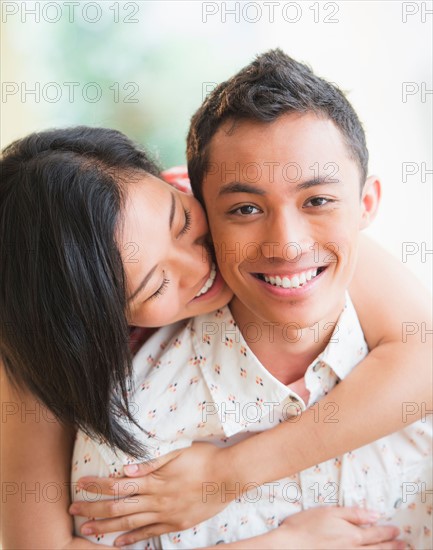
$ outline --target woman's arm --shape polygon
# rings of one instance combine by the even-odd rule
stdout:
[[[2,368],[1,370],[2,434],[2,545],[3,550],[28,548],[37,549],[54,549],[58,550],[102,548],[81,538],[74,537],[72,519],[68,512],[70,501],[70,467],[74,433],[57,422],[49,411],[38,402],[30,393],[12,388]]]
[[[2,480],[2,546],[4,550],[32,548],[63,550],[111,548],[72,535],[72,520],[67,511],[69,494],[70,459],[74,436],[73,431],[62,427],[29,393],[12,389],[3,371],[2,374]],[[404,547],[395,539],[399,530],[390,526],[367,526],[377,519],[366,511],[348,508],[319,508],[311,511],[302,512],[290,517],[278,528],[263,535],[223,546],[242,549],[281,548],[367,548],[373,547],[391,550]]]
[[[429,295],[408,270],[371,240],[362,237],[357,270],[350,291],[371,351],[349,376],[320,401],[318,407],[305,411],[298,421],[282,423],[272,429],[249,438],[234,446],[221,449],[209,444],[199,443],[186,450],[173,452],[152,465],[142,465],[125,480],[126,485],[133,476],[139,488],[134,508],[124,507],[121,513],[128,516],[127,523],[137,528],[144,525],[142,511],[152,512],[153,525],[140,528],[135,535],[137,539],[192,526],[216,514],[238,495],[242,488],[252,482],[260,484],[280,479],[396,431],[419,419],[432,408],[431,337],[424,332],[432,327]],[[99,533],[115,531],[126,525],[125,518],[91,521],[85,525]],[[107,518],[113,515],[106,500],[94,504],[84,503],[79,514]],[[105,494],[112,494],[110,479],[96,479]],[[326,411],[335,410],[335,403],[339,411],[328,423]],[[116,491],[123,485],[121,479],[116,479]],[[418,332],[412,336],[406,333],[415,331],[418,326]]]

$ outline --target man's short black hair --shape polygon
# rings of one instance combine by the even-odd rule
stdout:
[[[342,133],[351,155],[360,168],[362,186],[367,176],[368,164],[368,152],[363,127],[355,111],[341,90],[335,85],[315,75],[309,67],[293,59],[279,49],[275,49],[258,56],[254,61],[228,80],[222,83],[212,91],[192,118],[187,140],[187,154],[189,175],[194,193],[198,199],[202,201],[202,185],[209,163],[209,144],[220,126],[226,121],[253,120],[263,122],[272,122],[284,114],[294,112],[302,113],[313,112],[332,120]]]

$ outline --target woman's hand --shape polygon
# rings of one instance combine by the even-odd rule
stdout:
[[[81,528],[81,534],[100,534],[118,531],[133,531],[134,541],[143,539],[169,532],[187,529],[218,513],[239,495],[240,484],[231,484],[224,476],[232,470],[228,461],[228,449],[223,449],[207,443],[194,443],[191,447],[170,453],[151,463],[147,464],[124,466],[124,472],[128,477],[112,478],[84,477],[77,482],[79,486],[89,491],[112,496],[113,500],[84,501],[76,502],[69,508],[71,514],[95,518],[106,518],[87,522]],[[124,535],[115,542],[119,545],[127,544]]]
[[[93,534],[99,534],[117,531],[129,531],[116,539],[115,546],[122,546],[164,533],[186,529],[217,513],[238,495],[229,490],[234,488],[226,484],[218,470],[227,457],[225,450],[206,443],[196,443],[190,448],[173,452],[150,464],[137,465],[136,471],[127,473],[131,477],[117,478],[82,478],[78,484],[95,492],[97,487],[103,494],[111,495],[114,500],[101,500],[97,502],[75,502],[71,511],[82,516],[108,518],[86,522],[81,529],[91,529]],[[405,543],[395,540],[399,532],[396,527],[371,525],[379,518],[375,514],[359,508],[320,507],[301,512],[288,517],[281,526],[266,534],[226,545],[233,548],[310,549],[332,549],[373,548],[388,550],[405,548]],[[224,468],[230,472],[230,465],[226,461]],[[125,472],[135,467],[127,466]],[[170,515],[165,514],[167,509],[171,511]]]
[[[277,528],[263,535],[223,545],[211,547],[215,550],[221,546],[233,549],[259,550],[265,548],[276,550],[330,550],[378,549],[385,550],[404,550],[407,546],[405,542],[396,540],[400,530],[392,526],[380,526],[370,525],[377,520],[377,516],[373,513],[361,508],[335,507],[321,507],[300,512],[290,516]]]
[[[375,549],[396,549],[403,550],[407,547],[405,541],[397,541],[396,538],[399,534],[399,529],[393,526],[381,526],[373,525],[377,520],[379,516],[373,512],[361,508],[341,507],[323,507],[310,509],[290,516],[273,532],[268,534],[276,536],[269,541],[271,549],[290,549],[305,550],[313,548],[317,550],[326,549],[343,550],[364,548]]]
[[[220,546],[235,549],[246,549],[250,550],[268,548],[274,550],[307,550],[313,548],[317,550],[327,550],[331,548],[337,550],[363,549],[404,550],[407,545],[402,541],[395,540],[399,533],[399,529],[392,526],[378,526],[374,525],[378,518],[377,514],[360,508],[338,507],[319,507],[297,513],[288,517],[279,527],[265,534]],[[86,526],[96,526],[103,529],[94,532],[102,533],[115,530],[132,529],[136,530],[120,536],[115,542],[116,546],[121,546],[139,541],[155,534],[153,528],[147,529],[134,528],[139,524],[141,517],[145,521],[151,521],[151,513],[142,513],[138,513],[111,520],[103,520],[95,522],[87,522]],[[172,530],[169,524],[165,524],[166,528],[160,531],[164,532]],[[118,487],[114,491],[123,492],[124,486],[122,482],[122,488]],[[106,480],[99,480],[101,488],[105,485]],[[102,501],[98,504],[112,503],[116,501]],[[116,511],[122,511],[123,503]],[[92,511],[96,503],[92,503]],[[110,477],[111,485],[114,480]],[[89,504],[84,502],[83,507]],[[103,525],[109,526],[107,530]]]

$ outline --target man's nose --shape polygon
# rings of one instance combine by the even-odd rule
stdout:
[[[307,245],[307,228],[305,223],[301,216],[297,215],[296,211],[281,211],[271,219],[266,231],[266,238],[262,243],[262,250],[263,256],[269,259],[274,258],[283,259],[286,261],[295,261],[299,259]]]

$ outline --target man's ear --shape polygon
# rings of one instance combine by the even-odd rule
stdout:
[[[361,206],[360,229],[364,229],[369,226],[376,216],[381,196],[381,185],[379,179],[375,176],[369,176],[365,182],[362,192],[361,201]]]

